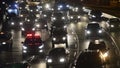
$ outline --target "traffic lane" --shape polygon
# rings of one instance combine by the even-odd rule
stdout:
[[[114,41],[114,39],[111,39],[113,38],[109,36],[111,35],[106,34],[104,38],[104,42],[105,40],[107,47],[108,45],[109,50],[108,59],[110,59],[109,62],[111,63],[108,64],[108,68],[112,68],[111,67],[115,68],[119,68],[120,66],[120,60],[119,56],[120,58],[120,53],[118,47],[117,49],[117,45]]]
[[[5,52],[7,51],[0,53],[1,62],[2,61],[6,63],[14,62],[18,62],[22,60],[21,55],[21,44],[20,40],[21,36],[20,31],[17,31],[11,30],[13,40],[12,51],[13,52]]]
[[[109,33],[113,38],[115,42],[116,42],[119,49],[120,49],[120,41],[119,43],[120,39],[120,32],[109,32]]]
[[[72,63],[76,57],[78,49],[78,45],[79,41],[76,39],[78,38],[75,33],[72,33],[74,32],[69,29],[70,27],[67,28],[68,32],[67,36],[68,40],[68,44],[69,48],[68,49],[70,53],[69,58],[70,58],[70,62],[68,63]],[[46,64],[46,60],[44,59],[43,58],[44,61],[43,62],[39,61],[41,63],[37,63],[33,64],[32,65],[33,68],[38,68],[42,67],[43,64],[44,66],[43,65],[44,68]],[[46,42],[47,46],[48,46],[47,50],[47,54],[52,48],[52,46],[51,42],[52,44],[51,39],[50,37]],[[59,65],[55,65],[51,68],[57,68],[55,67],[59,68],[63,68],[63,66]],[[56,46],[63,46],[64,48],[64,45],[60,44],[56,44]],[[33,61],[35,59],[34,57]],[[69,66],[68,64],[67,66]],[[39,59],[40,59],[40,58],[39,57]],[[32,63],[32,62],[31,61],[31,63]],[[65,67],[64,66],[64,68],[65,68]]]
[[[119,60],[116,58],[120,57],[118,56],[118,52],[119,52],[113,43],[113,40],[110,40],[110,39],[109,35],[105,34],[107,35],[103,36],[104,38],[103,39],[106,43],[108,46],[109,44],[108,48],[110,48],[110,59],[109,57],[110,61],[110,64],[107,64],[106,67],[111,68],[111,67],[115,67],[118,68],[119,66]],[[79,41],[80,45],[79,46],[81,51],[88,48],[88,46],[90,42],[90,40],[86,39],[85,38],[84,32],[85,34],[84,30],[85,26],[86,26],[87,22],[84,22],[85,25],[81,24],[82,26],[81,28],[78,24],[76,25],[75,23],[73,28],[72,26],[73,26],[73,22],[72,24],[71,28],[74,32],[75,30],[79,38]],[[103,21],[99,24],[102,25],[103,27],[107,27],[105,25],[105,21]],[[79,26],[78,28],[76,27]],[[82,30],[81,31],[81,29],[82,29]],[[113,61],[114,61],[114,62],[113,63]]]
[[[22,43],[20,42],[24,42],[25,39],[26,38],[21,35],[21,30],[15,30],[13,29],[9,31],[12,33],[13,43],[12,48],[12,52],[4,52],[0,53],[0,60],[6,63],[17,62],[22,62],[20,61],[24,60],[26,59],[22,59]],[[41,31],[37,31],[36,33],[40,34],[41,37],[42,35],[42,40],[46,41],[49,37],[49,35],[47,31],[43,30]],[[48,46],[46,44],[46,43],[45,41],[45,46]],[[46,47],[44,47],[46,48],[48,47]],[[46,50],[47,50],[48,49],[46,49]]]

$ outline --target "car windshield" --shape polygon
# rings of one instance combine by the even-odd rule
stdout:
[[[42,42],[40,38],[26,38],[25,43],[26,44],[30,44],[41,43]]]
[[[99,28],[100,27],[99,24],[88,24],[87,28],[90,29],[94,28],[93,29],[95,28]]]
[[[65,49],[61,48],[58,48],[51,50],[49,54],[51,56],[61,55],[65,55]]]
[[[55,30],[57,29],[53,30],[53,35],[57,36],[60,35],[66,35],[67,33],[65,30],[61,29]]]

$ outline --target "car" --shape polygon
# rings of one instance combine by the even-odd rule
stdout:
[[[60,29],[64,28],[65,31],[67,27],[67,24],[62,20],[57,20],[53,22],[51,26],[51,31],[57,28],[61,28]]]
[[[104,66],[104,61],[100,51],[96,50],[84,50],[86,51],[82,51],[78,57],[75,62],[72,66],[72,68],[75,68],[73,67],[78,68],[102,68],[103,64]]]
[[[101,11],[97,10],[92,10],[87,14],[89,15],[89,19],[92,21],[96,21],[99,22],[102,20],[103,15]]]
[[[23,58],[27,58],[27,56],[30,57],[28,56],[35,55],[42,55],[40,56],[44,55],[44,44],[42,40],[41,39],[40,35],[38,34],[27,34],[27,35],[25,39],[23,43],[22,41],[22,52]]]
[[[48,30],[48,23],[47,25],[48,21],[47,23],[46,19],[41,18],[43,19],[38,19],[38,22],[35,23],[36,30],[44,29]]]
[[[81,21],[81,16],[79,15],[71,15],[69,19],[71,23],[72,22],[75,22],[76,23]]]
[[[107,48],[107,46],[104,41],[96,40],[94,41],[92,41],[89,43],[88,50],[99,50],[103,53],[104,53],[108,52],[109,48]]]
[[[52,48],[54,49],[50,50],[48,56],[46,57],[47,67],[48,68],[50,68],[52,66],[60,65],[65,67],[66,68],[66,66],[69,66],[67,65],[69,62],[69,50],[68,50],[64,48]]]
[[[52,48],[56,47],[55,46],[55,44],[65,44],[66,49],[68,47],[67,36],[67,31],[63,29],[54,29],[52,32]]]
[[[53,22],[57,20],[62,20],[62,17],[65,15],[61,12],[55,12],[53,13],[52,14],[51,19]]]
[[[5,64],[4,63],[3,68],[31,68],[31,65],[28,63],[6,63],[8,64]]]
[[[87,38],[101,38],[103,34],[103,30],[101,26],[100,28],[100,25],[97,23],[89,23],[86,28],[85,30],[85,34]]]
[[[0,32],[0,52],[3,51],[12,51],[13,40],[12,35],[10,32]]]
[[[22,20],[18,17],[13,17],[13,19],[12,17],[8,23],[10,26],[10,28],[15,29],[20,29],[23,24],[24,23],[20,21]]]
[[[104,41],[96,40],[95,41],[91,41],[88,47],[88,50],[97,50],[101,51],[101,55],[102,53],[104,57],[104,59],[106,62],[106,64],[109,60],[109,48],[107,48],[107,46]]]
[[[110,18],[107,22],[107,24],[109,31],[119,31],[120,29],[120,19],[118,18]]]
[[[36,28],[34,23],[25,21],[21,27],[22,35],[25,36],[30,33],[35,34],[35,32]]]

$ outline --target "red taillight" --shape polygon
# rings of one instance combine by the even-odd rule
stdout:
[[[33,35],[31,34],[27,34],[27,37],[31,37]]]
[[[38,34],[33,35],[36,37],[34,38],[40,38],[40,35]]]

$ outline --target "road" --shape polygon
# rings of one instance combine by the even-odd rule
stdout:
[[[90,41],[90,39],[86,39],[85,36],[85,31],[84,33],[86,25],[89,23],[88,17],[89,16],[85,15],[83,17],[82,15],[82,20],[81,22],[73,23],[75,22],[68,23],[67,32],[68,30],[68,43],[69,45],[71,62],[69,63],[72,63],[74,59],[73,55],[77,54],[78,55],[80,51],[87,49]],[[119,48],[120,46],[117,46],[120,44],[119,42],[120,38],[119,33],[120,35],[119,31],[118,33],[113,32],[113,33],[106,32],[106,31],[105,29],[104,34],[102,40],[104,40],[108,48],[110,48],[109,53],[109,61],[110,63],[105,65],[106,68],[119,68],[120,66],[120,60],[119,56],[120,58]],[[14,40],[13,47],[13,51],[11,52],[4,52],[0,53],[0,61],[7,63],[16,62],[20,62],[25,60],[26,59],[22,59],[22,43],[20,42],[24,41],[25,37],[22,37],[21,35],[21,31],[11,30],[11,32],[13,36],[13,42]],[[37,31],[38,34],[39,32],[41,36],[43,41],[45,41],[46,51],[46,56],[47,54],[51,48],[51,38],[49,36],[49,32],[45,30],[40,30],[42,31]],[[43,58],[37,57],[37,56],[33,58],[31,62],[32,66],[31,68],[46,68],[46,64],[45,57]],[[104,28],[106,26],[102,26],[103,25],[101,21],[100,25]],[[114,39],[112,39],[113,37]],[[114,41],[115,40],[115,43]]]

